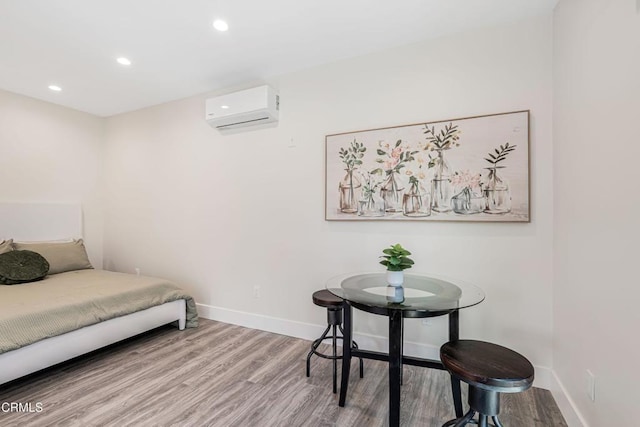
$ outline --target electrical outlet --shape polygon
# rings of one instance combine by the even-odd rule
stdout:
[[[253,294],[254,298],[260,298],[261,296],[261,289],[259,285],[255,285],[253,288]]]
[[[591,400],[591,401],[595,401],[595,376],[590,370],[586,370],[586,380],[587,394]]]
[[[430,323],[428,318],[424,318],[421,320],[421,324],[424,326],[430,326]]]

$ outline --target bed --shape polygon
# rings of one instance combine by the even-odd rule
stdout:
[[[197,326],[197,314],[193,298],[171,282],[161,279],[83,267],[50,274],[42,280],[16,285],[0,285],[0,384],[4,383],[168,323],[175,322],[180,329]],[[80,241],[82,216],[79,205],[0,204],[0,242],[13,236],[21,240],[54,240],[63,236],[75,236],[72,240],[60,242],[61,246],[69,246]],[[45,231],[42,225],[32,226],[34,218],[47,218]],[[54,261],[50,267],[55,268],[58,263]]]

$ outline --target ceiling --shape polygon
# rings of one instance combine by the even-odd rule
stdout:
[[[338,60],[457,32],[509,22],[550,13],[558,0],[248,0],[0,0],[0,89],[25,95],[101,116],[108,116],[210,91],[222,91],[226,88]],[[224,18],[229,24],[228,32],[217,32],[212,25],[214,18]],[[127,67],[116,63],[118,57],[128,57],[133,63]],[[49,84],[60,86],[63,91],[55,92],[48,89]]]

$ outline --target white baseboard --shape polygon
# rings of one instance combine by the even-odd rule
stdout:
[[[265,331],[303,339],[311,341],[319,337],[327,325],[318,325],[229,309],[202,304],[197,304],[198,312],[201,317],[222,322]],[[552,369],[547,367],[535,366],[535,386],[541,388],[550,390],[559,406],[565,419],[570,427],[589,427],[577,411],[573,401],[567,394],[564,388]],[[386,337],[358,333],[354,333],[354,339],[361,348],[374,351],[386,352],[388,348],[388,341]],[[432,359],[439,359],[439,347],[413,342],[404,342],[404,354],[417,357]]]
[[[569,394],[563,384],[557,376],[554,370],[552,373],[552,385],[550,390],[569,427],[589,427],[589,425],[584,418],[578,409],[574,401]]]

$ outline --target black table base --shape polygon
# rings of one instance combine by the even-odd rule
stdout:
[[[389,362],[389,427],[399,426],[400,418],[400,399],[402,376],[402,364],[445,370],[441,361],[406,356],[402,354],[403,328],[403,313],[406,317],[407,313],[400,309],[387,308],[385,314],[370,310],[366,307],[360,307],[356,304],[345,301],[344,306],[344,338],[343,357],[339,406],[345,406],[352,357],[356,357]],[[370,312],[387,315],[389,319],[389,354],[353,348],[353,341],[352,306]],[[447,310],[445,311],[434,311],[417,313],[411,312],[410,317],[415,318],[448,315],[449,319],[449,341],[456,341],[459,337],[459,310]],[[451,377],[452,391],[456,417],[461,417],[463,413],[460,381]]]

